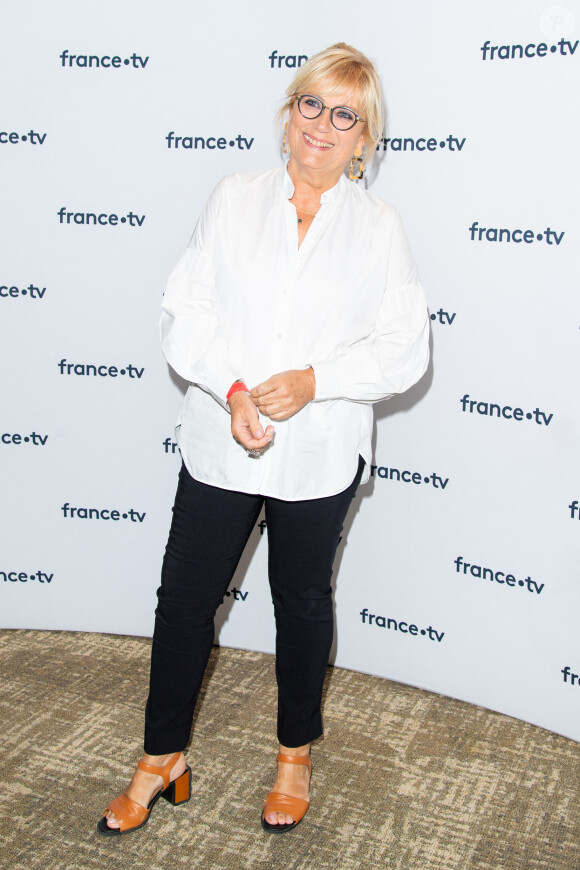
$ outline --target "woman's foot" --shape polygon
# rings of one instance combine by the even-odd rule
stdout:
[[[137,767],[130,784],[123,794],[144,808],[148,807],[154,795],[164,784],[161,776],[143,771]],[[144,753],[141,761],[156,767],[163,767],[171,758],[174,753],[163,755],[155,756]],[[186,771],[187,764],[184,756],[181,752],[170,772],[170,782],[174,781]],[[109,810],[105,815],[109,829],[119,829],[119,823],[115,814]]]
[[[309,800],[310,767],[306,764],[287,763],[279,760],[277,764],[277,775],[271,792],[305,800]],[[290,825],[297,820],[287,813],[276,811],[272,811],[264,814],[265,821],[271,825]],[[280,753],[284,755],[301,756],[309,756],[310,744],[296,748],[285,747],[280,744]]]

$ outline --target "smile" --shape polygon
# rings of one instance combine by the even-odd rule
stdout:
[[[315,147],[322,148],[330,148],[335,147],[330,143],[324,142],[320,140],[314,139],[305,133],[302,134],[308,143]]]

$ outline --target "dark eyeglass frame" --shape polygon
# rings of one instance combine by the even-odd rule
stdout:
[[[343,106],[329,107],[323,104],[322,100],[317,96],[310,94],[303,94],[299,96],[297,94],[297,106],[301,115],[309,120],[314,120],[322,115],[324,110],[328,109],[330,113],[330,119],[333,126],[340,132],[346,132],[354,127],[358,121],[364,123],[364,121],[353,109],[347,106]],[[355,119],[351,125],[347,127],[338,127],[334,121],[334,112],[342,109],[346,110],[354,115]],[[313,116],[308,116],[303,113],[301,106],[302,101],[307,98],[316,100],[321,106],[320,112]]]

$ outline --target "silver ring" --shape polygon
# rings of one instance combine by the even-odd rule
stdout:
[[[252,457],[256,457],[260,456],[262,451],[258,449],[247,449],[247,455]]]

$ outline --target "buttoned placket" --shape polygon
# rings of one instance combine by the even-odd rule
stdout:
[[[296,209],[290,201],[287,192],[283,194],[285,201],[281,203],[284,211],[286,238],[286,257],[287,267],[286,274],[280,276],[279,284],[274,290],[276,297],[276,305],[273,330],[270,346],[270,371],[272,375],[283,371],[287,368],[285,359],[287,352],[286,332],[291,310],[294,303],[293,289],[304,258],[299,256]],[[271,473],[272,460],[276,446],[276,437],[280,441],[284,436],[284,426],[276,426],[276,422],[265,417],[261,417],[264,427],[271,424],[277,429],[274,444],[262,454],[260,461],[263,473],[262,482],[263,486],[268,486]]]
[[[284,371],[288,368],[287,357],[288,350],[287,339],[287,325],[290,321],[290,314],[295,301],[293,291],[302,271],[306,265],[313,247],[330,218],[335,203],[325,203],[323,194],[321,206],[300,246],[299,244],[296,209],[286,194],[284,203],[286,234],[287,262],[287,271],[277,290],[277,302],[274,322],[273,339],[271,345],[272,350],[270,360],[272,374]],[[275,447],[274,443],[271,450],[267,450],[262,454],[263,472],[262,483],[267,487],[271,473],[271,460]],[[261,418],[265,427],[273,422],[265,418]],[[283,429],[279,427],[279,435],[274,437],[284,438]]]

